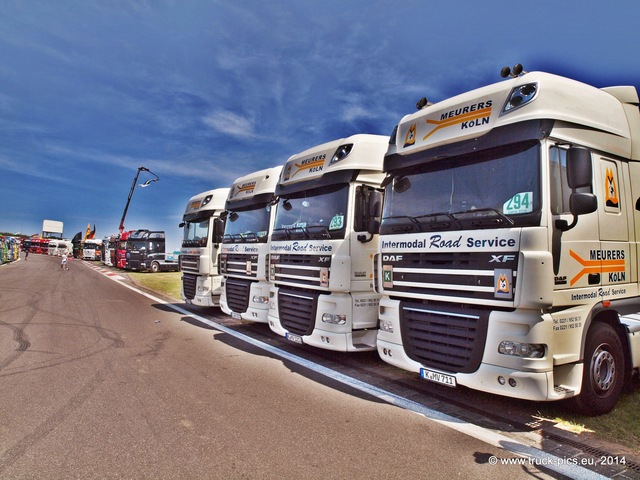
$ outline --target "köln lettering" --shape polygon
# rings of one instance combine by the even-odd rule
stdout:
[[[483,117],[485,118],[476,119],[469,121],[461,122],[461,129],[465,129],[479,126],[484,125],[488,125],[490,122],[490,117]]]
[[[626,280],[626,272],[610,272],[609,275],[609,282],[621,282]]]

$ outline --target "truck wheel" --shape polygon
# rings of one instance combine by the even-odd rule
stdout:
[[[617,403],[622,391],[625,375],[625,368],[622,343],[614,328],[605,323],[594,323],[588,333],[585,347],[584,360],[584,367],[581,394],[573,399],[574,405],[580,413],[591,416],[601,415],[610,412]]]
[[[150,268],[151,272],[156,273],[160,271],[160,267],[159,263],[154,261],[153,263],[152,261]]]

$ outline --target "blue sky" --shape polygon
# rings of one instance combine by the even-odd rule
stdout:
[[[167,231],[169,251],[179,247],[181,235],[178,225],[188,198],[205,190],[228,186],[239,176],[284,163],[290,155],[318,144],[358,133],[390,134],[400,117],[415,110],[415,102],[424,95],[433,102],[499,80],[501,67],[521,62],[527,70],[542,70],[564,75],[601,87],[626,84],[640,86],[640,32],[637,21],[640,5],[637,0],[594,1],[582,0],[519,2],[511,0],[460,1],[296,0],[112,0],[2,0],[0,11],[0,231],[39,233],[44,219],[63,221],[67,238],[95,223],[98,237],[116,233],[137,167],[144,166],[159,176],[160,181],[134,193],[125,224],[127,229],[147,228]]]

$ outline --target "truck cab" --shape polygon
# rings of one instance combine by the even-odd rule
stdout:
[[[583,413],[594,415],[610,412],[640,361],[640,298],[638,294],[638,237],[640,230],[640,118],[636,88],[624,86],[600,89],[574,80],[542,72],[523,73],[519,66],[505,74],[509,79],[434,103],[421,101],[418,112],[405,116],[394,131],[384,163],[386,191],[377,258],[377,289],[382,295],[379,312],[378,351],[383,361],[420,374],[423,379],[453,386],[463,386],[505,396],[540,401],[569,399]]]
[[[218,260],[220,246],[224,229],[224,222],[221,216],[229,191],[228,187],[203,192],[193,197],[188,202],[179,228],[183,228],[183,238],[179,261],[182,278],[181,294],[183,301],[189,304],[206,307],[216,307],[220,305],[221,285],[222,277],[218,270]]]
[[[115,242],[114,251],[115,255],[114,259],[116,267],[122,269],[126,269],[127,265],[127,242],[130,235],[135,232],[132,230],[124,231],[114,237]]]
[[[278,166],[260,171],[238,178],[230,189],[225,208],[225,229],[221,248],[220,263],[220,270],[224,277],[220,304],[221,310],[234,318],[263,323],[267,323],[270,285],[268,275],[269,240],[275,217],[274,191],[283,166]]]
[[[380,185],[383,178],[382,163],[388,144],[388,137],[376,135],[356,135],[316,146],[292,156],[284,165],[275,193],[278,199],[275,223],[270,245],[270,276],[271,286],[268,320],[271,330],[293,342],[343,352],[375,350],[376,344],[378,295],[372,288],[373,277],[372,258],[376,250],[377,228],[382,200]]]
[[[102,243],[102,239],[87,239],[82,242],[82,260],[99,260],[101,256]]]
[[[165,231],[152,231],[145,229],[141,229],[133,232],[127,239],[126,252],[126,256],[127,260],[125,269],[135,271],[147,270],[147,261],[151,255],[160,253],[165,254]]]

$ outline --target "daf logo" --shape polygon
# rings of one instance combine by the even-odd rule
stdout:
[[[398,261],[402,261],[403,257],[403,255],[383,255],[383,261],[387,261],[391,262]]]
[[[504,263],[515,260],[515,255],[510,254],[512,255],[491,255],[492,259],[488,262],[490,263]]]

